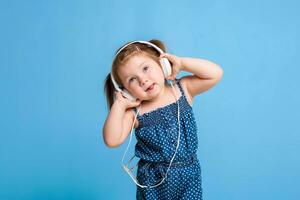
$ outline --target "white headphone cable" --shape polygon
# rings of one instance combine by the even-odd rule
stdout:
[[[135,155],[132,157],[126,165],[124,165],[124,159],[130,145],[132,138],[132,133],[136,119],[141,107],[141,104],[139,107],[135,116],[133,124],[131,130],[130,135],[130,139],[126,150],[123,155],[121,164],[123,167],[123,168],[129,175],[136,184],[137,185],[142,188],[153,188],[159,186],[164,181],[167,176],[169,170],[176,155],[177,151],[179,147],[180,141],[180,111],[179,100],[180,96],[177,100],[176,98],[175,91],[172,81],[171,84],[171,86],[173,91],[173,95],[177,103],[177,108],[178,126],[178,139],[176,149],[174,154],[171,160],[164,177],[158,184],[154,185],[146,186],[148,185],[143,185],[139,184],[135,177],[131,174],[131,172],[137,165],[136,166],[131,168],[130,170],[128,167],[128,165],[132,160],[135,156]]]

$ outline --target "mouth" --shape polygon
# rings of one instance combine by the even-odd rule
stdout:
[[[147,92],[153,90],[153,89],[155,85],[154,83],[148,87],[146,91]]]

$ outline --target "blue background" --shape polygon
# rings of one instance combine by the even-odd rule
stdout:
[[[261,0],[243,1],[234,0],[224,1],[217,0],[203,1],[192,0],[180,1],[111,1],[1,1],[0,6],[1,37],[0,82],[1,135],[0,146],[0,199],[134,199],[136,187],[120,165],[122,156],[129,140],[119,148],[111,149],[105,146],[102,137],[102,128],[107,114],[107,110],[103,87],[104,79],[109,72],[114,53],[123,44],[132,40],[148,40],[156,38],[165,42],[170,53],[180,56],[204,58],[216,62],[224,69],[223,79],[212,89],[196,97],[194,101],[194,109],[198,126],[199,145],[198,156],[202,165],[203,191],[204,199],[217,200],[284,199],[293,200],[300,199],[299,183],[300,173],[300,135],[299,121],[300,115],[299,75],[300,69],[299,53],[300,39],[299,2],[290,0],[282,1]],[[130,150],[133,152],[134,142]]]

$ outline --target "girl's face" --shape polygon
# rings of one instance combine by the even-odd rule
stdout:
[[[145,100],[149,101],[153,100],[161,95],[164,91],[165,81],[162,69],[160,65],[154,60],[150,57],[144,54],[140,54],[132,57],[123,65],[119,67],[118,72],[117,72],[120,78],[123,85],[132,95],[141,100]]]

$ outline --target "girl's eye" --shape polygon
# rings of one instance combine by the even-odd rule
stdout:
[[[150,67],[146,66],[142,69],[147,70],[148,70],[148,68]]]
[[[135,78],[134,77],[129,79],[129,83],[133,81]]]

